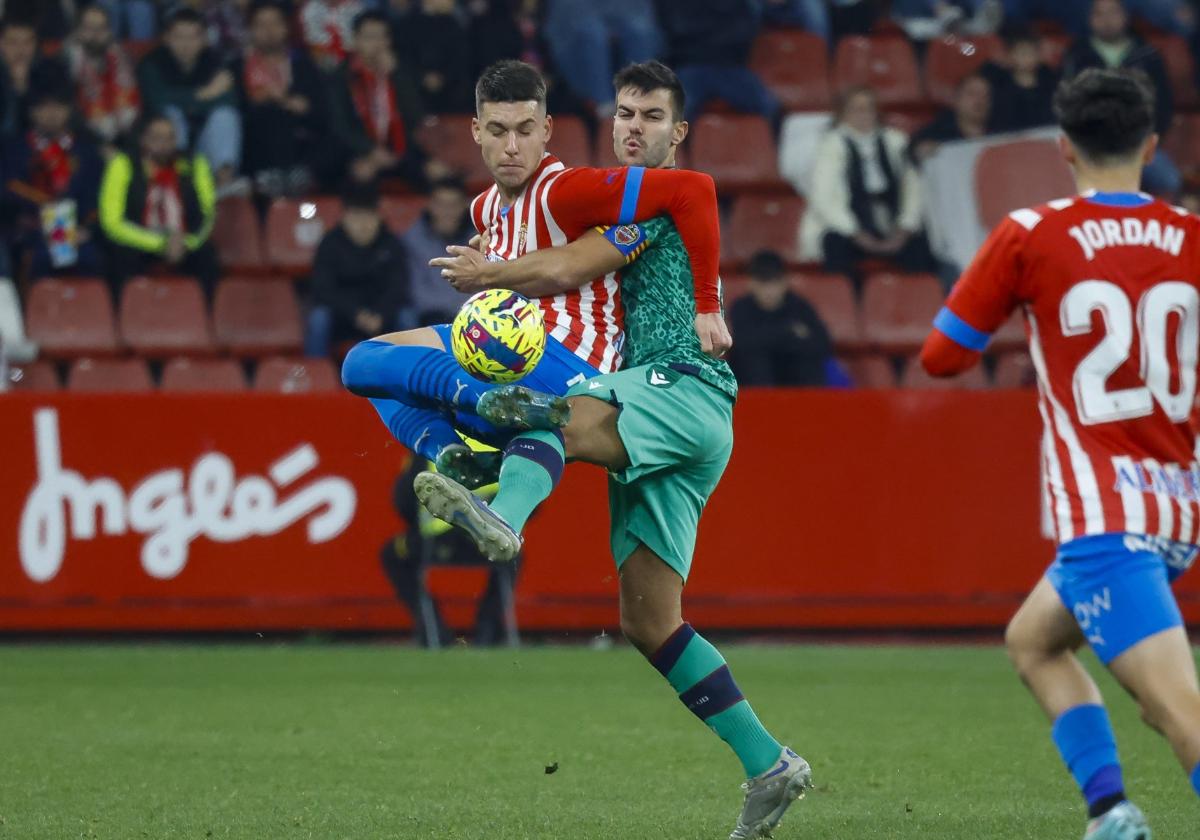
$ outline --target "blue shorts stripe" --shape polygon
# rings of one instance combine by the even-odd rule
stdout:
[[[628,167],[624,192],[618,220],[618,224],[628,224],[634,221],[641,187],[644,175],[644,167]]]
[[[967,323],[948,308],[944,306],[934,319],[933,326],[949,338],[962,346],[974,351],[981,352],[986,348],[991,336],[987,333],[976,329]]]

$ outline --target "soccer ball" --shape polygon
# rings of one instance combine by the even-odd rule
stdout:
[[[459,364],[474,377],[486,382],[501,383],[515,382],[533,370],[540,360],[545,349],[546,335],[542,315],[538,305],[518,293],[507,290],[493,289],[477,293],[465,302],[454,319],[451,331],[452,352]]]

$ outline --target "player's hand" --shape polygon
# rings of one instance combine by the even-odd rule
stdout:
[[[488,265],[487,260],[481,252],[469,246],[450,245],[446,250],[452,256],[437,258],[430,261],[430,267],[441,268],[441,274],[456,290],[466,293],[473,293],[487,288],[484,275]]]
[[[490,244],[490,233],[486,232],[482,234],[476,234],[470,239],[468,245],[472,248],[477,250],[482,254],[486,255]]]
[[[720,313],[705,313],[696,315],[695,324],[695,329],[700,341],[702,351],[713,358],[721,358],[729,351],[733,343],[732,338],[723,317]]]

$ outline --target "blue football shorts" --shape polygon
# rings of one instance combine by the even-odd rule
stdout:
[[[1096,655],[1106,665],[1122,653],[1152,635],[1183,624],[1181,613],[1170,585],[1191,566],[1200,548],[1160,537],[1136,534],[1105,534],[1081,538],[1062,544],[1046,576],[1074,617]]]

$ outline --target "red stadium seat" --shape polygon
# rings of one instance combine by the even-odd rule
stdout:
[[[12,365],[9,369],[7,387],[15,391],[29,391],[42,392],[59,390],[61,386],[57,373],[53,364],[49,361],[41,360],[28,363]]]
[[[980,390],[988,387],[988,381],[983,366],[978,364],[963,373],[953,377],[933,377],[926,372],[917,357],[908,359],[901,381],[902,387],[913,389],[946,390]]]
[[[997,357],[993,374],[993,388],[1025,388],[1036,387],[1036,373],[1032,360],[1028,354],[1022,351],[1006,353]]]
[[[893,388],[897,385],[894,365],[888,356],[881,354],[867,354],[865,355],[839,358],[840,363],[847,369],[856,387],[866,389],[878,389]]]
[[[1194,60],[1187,42],[1182,37],[1174,35],[1159,35],[1149,39],[1151,43],[1162,55],[1170,82],[1175,108],[1190,109],[1200,105],[1200,97],[1196,86]]]
[[[1074,195],[1076,191],[1074,180],[1056,144],[1051,140],[1021,140],[985,148],[976,159],[974,177],[981,225],[990,230],[1014,209],[1035,206],[1057,198]]]
[[[948,36],[930,41],[925,60],[925,82],[930,99],[941,105],[952,105],[957,87],[961,80],[977,71],[982,64],[999,56],[1003,49],[1001,40],[991,34],[966,38]]]
[[[764,249],[776,251],[789,263],[801,262],[799,229],[806,201],[801,196],[774,196],[742,195],[735,202],[729,224],[729,236],[722,236],[722,263],[743,264],[759,251]]]
[[[759,189],[780,190],[785,187],[778,174],[778,155],[773,134],[766,120],[759,116],[706,114],[698,118],[693,126],[689,141],[691,162],[694,169],[710,174],[715,179],[719,192],[728,193]]]
[[[1200,114],[1175,113],[1172,125],[1165,138],[1164,147],[1168,154],[1179,168],[1184,177],[1190,181],[1194,181],[1200,178]]]
[[[810,302],[824,322],[839,349],[852,350],[862,347],[864,343],[858,307],[851,283],[847,278],[838,274],[806,273],[792,276],[791,283],[793,291]]]
[[[910,43],[904,37],[884,36],[871,38],[860,36],[847,36],[838,43],[834,61],[834,90],[840,92],[854,86],[866,86],[875,91],[880,106],[920,105],[923,99],[917,62]]]
[[[944,296],[941,285],[934,276],[927,274],[878,273],[869,277],[865,283],[862,299],[862,327],[865,340],[872,345],[887,352],[911,352],[920,348],[929,332],[934,318],[942,305]]]
[[[832,103],[832,94],[829,77],[828,54],[825,42],[820,36],[801,30],[765,30],[754,42],[749,61],[750,66],[779,99],[786,111],[816,111],[830,110]]]
[[[580,118],[572,115],[554,117],[552,135],[548,145],[548,151],[557,157],[568,167],[580,167],[593,165],[594,160],[592,147],[587,128]],[[601,165],[611,165],[610,160]]]
[[[1027,343],[1023,314],[1017,311],[993,334],[988,346],[989,352],[1001,352],[1025,348]]]
[[[243,278],[231,278],[221,282],[217,288],[214,304],[214,327],[218,344],[234,354],[252,356],[291,352],[299,349],[303,336],[299,306],[291,283],[286,280],[255,281]]]
[[[273,357],[261,361],[256,372],[254,387],[256,391],[278,393],[327,393],[341,390],[341,383],[332,363],[326,358],[295,358]]]
[[[99,359],[83,358],[74,362],[68,374],[67,386],[69,391],[94,393],[113,392],[128,393],[152,391],[154,388],[146,362],[139,358],[111,359]]]
[[[234,359],[205,359],[173,358],[164,367],[160,387],[163,392],[238,392],[246,390],[246,381],[240,364]]]
[[[220,263],[224,267],[243,271],[260,269],[264,264],[262,227],[257,211],[249,198],[240,196],[226,198],[220,201],[217,206],[212,236],[212,240],[217,251]]]
[[[165,278],[137,277],[126,283],[122,291],[119,315],[120,331],[125,343],[138,354],[150,357],[160,357],[179,354],[210,354],[214,349],[204,297],[199,283],[195,279],[181,277]]]
[[[341,206],[338,198],[320,197],[312,199],[300,200],[279,198],[273,202],[268,212],[266,230],[266,258],[270,266],[299,274],[305,273],[310,269],[314,253],[324,234],[338,223],[341,213]]]
[[[461,175],[467,181],[470,191],[479,191],[493,184],[492,176],[483,162],[479,145],[475,143],[471,130],[471,115],[442,115],[428,117],[416,132],[417,140],[431,157],[440,161]]]
[[[111,354],[118,351],[119,347],[109,288],[102,280],[89,278],[72,279],[42,279],[33,284],[26,303],[25,321],[27,337],[38,344],[43,354],[55,358],[69,358],[87,355]]]
[[[385,196],[381,199],[380,210],[386,225],[394,233],[398,235],[402,234],[406,231],[416,222],[427,206],[429,200],[424,196],[401,195]]]

